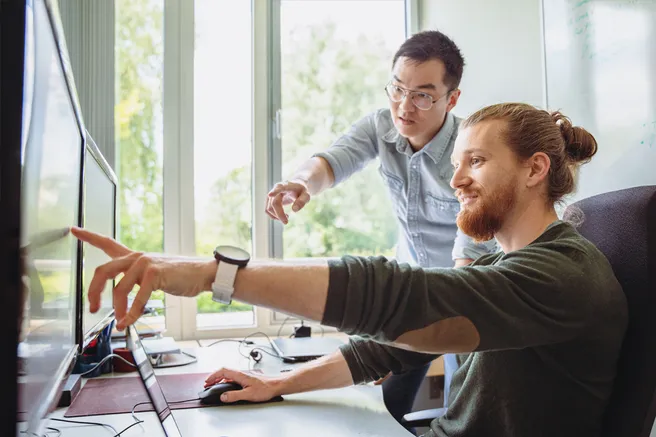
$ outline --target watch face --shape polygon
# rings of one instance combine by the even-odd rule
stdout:
[[[215,257],[220,260],[222,260],[236,264],[245,265],[250,259],[250,254],[244,250],[237,247],[226,245],[217,246],[214,252]]]

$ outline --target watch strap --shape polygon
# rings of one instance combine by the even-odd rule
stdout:
[[[234,292],[234,283],[239,266],[235,264],[231,264],[224,261],[219,261],[214,281],[212,284],[212,291],[213,295],[212,299],[217,302],[229,305],[232,300],[232,296]]]

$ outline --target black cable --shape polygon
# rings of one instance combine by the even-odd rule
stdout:
[[[81,421],[65,419],[57,418],[50,418],[50,420],[52,420],[67,423],[86,425],[93,425],[106,427],[110,429],[116,434],[117,430],[111,425],[97,422]]]
[[[118,433],[114,436],[112,437],[120,437],[121,433],[122,434],[134,426],[139,424],[143,423],[143,420],[138,421],[140,422],[136,422],[128,426],[120,432]]]
[[[45,429],[52,431],[58,432],[57,437],[60,437],[62,433],[59,429],[52,427],[48,427]],[[47,433],[46,434],[47,436]]]
[[[131,411],[132,416],[135,421],[136,422],[128,426],[121,431],[115,434],[113,437],[118,437],[125,432],[134,426],[143,423],[144,421],[140,419],[135,416],[135,411],[136,407],[141,406],[139,405],[151,404],[150,400],[145,402],[141,402],[134,405]]]

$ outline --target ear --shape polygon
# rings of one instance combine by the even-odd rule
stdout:
[[[537,152],[527,160],[527,165],[529,172],[528,177],[526,181],[526,185],[528,188],[532,188],[538,185],[547,178],[550,168],[550,159],[544,152]]]
[[[448,113],[450,111],[455,107],[457,103],[461,93],[461,89],[456,89],[452,91],[451,91],[449,96],[447,100],[446,112]]]

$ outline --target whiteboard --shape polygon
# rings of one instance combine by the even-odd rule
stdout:
[[[551,110],[560,110],[572,120],[573,124],[584,127],[596,137],[599,148],[591,162],[582,166],[578,178],[578,188],[571,201],[602,193],[635,186],[656,184],[656,0],[542,0],[543,9],[547,107]]]

